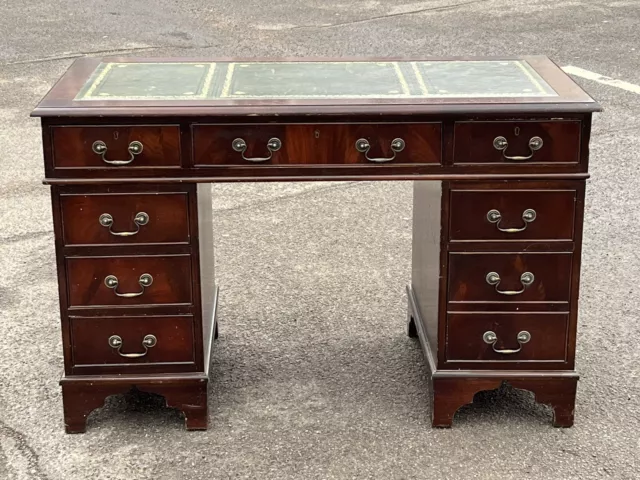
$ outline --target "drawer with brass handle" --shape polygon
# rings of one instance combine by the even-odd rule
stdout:
[[[194,160],[195,167],[218,165],[239,166],[272,165],[351,165],[410,164],[437,164],[441,162],[441,123],[430,123],[350,124],[279,124],[224,125],[204,124],[194,124],[192,128]]]
[[[489,240],[502,241],[518,240],[549,241],[572,241],[574,237],[574,227],[577,192],[573,190],[531,190],[527,189],[499,190],[454,189],[450,193],[450,218],[449,239],[454,242],[459,241],[485,241]]]
[[[187,254],[177,254],[175,255],[149,255],[98,257],[69,257],[65,259],[67,267],[68,301],[70,308],[87,308],[121,306],[192,305],[193,297],[191,278],[191,256]]]
[[[51,130],[54,169],[137,168],[177,168],[181,167],[180,144],[180,130],[178,125],[152,125],[84,126],[55,126]]]
[[[499,313],[460,312],[447,314],[446,362],[483,362],[487,361],[506,362],[564,362],[566,358],[567,333],[569,314],[565,313]]]
[[[120,371],[132,372],[137,367],[147,368],[163,364],[162,371],[191,370],[195,369],[194,338],[194,318],[190,315],[155,316],[93,317],[73,316],[69,318],[72,349],[72,367],[78,373],[89,373],[93,369],[108,366],[119,367]]]
[[[186,244],[190,242],[188,200],[188,192],[162,192],[110,193],[60,194],[60,208],[61,212],[64,244],[69,246],[82,245],[130,244]]]
[[[449,256],[449,302],[543,302],[568,303],[570,296],[572,264],[572,253],[517,253],[451,252]]]
[[[453,160],[454,164],[503,164],[522,165],[546,163],[557,164],[578,164],[580,157],[581,122],[576,120],[556,120],[554,121],[472,121],[456,122],[454,129],[454,151]]]

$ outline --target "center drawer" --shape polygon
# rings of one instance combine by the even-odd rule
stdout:
[[[405,124],[400,123],[380,124],[252,124],[232,125],[197,124],[192,126],[193,138],[193,152],[195,166],[227,165],[240,166],[271,165],[292,165],[317,164],[321,165],[390,164],[437,164],[441,162],[441,123],[434,122]]]
[[[72,351],[72,361],[74,369],[87,373],[91,369],[108,366],[117,367],[128,373],[135,371],[136,366],[148,369],[156,365],[163,365],[163,371],[176,370],[193,370],[195,366],[194,339],[194,318],[190,315],[178,315],[174,316],[160,316],[92,317],[70,316],[70,327]]]
[[[565,303],[569,301],[570,295],[572,264],[572,253],[459,253],[449,253],[449,302],[546,302]]]
[[[153,306],[158,305],[190,305],[193,300],[191,277],[191,257],[186,253],[176,255],[150,255],[99,257],[66,257],[69,307]]]

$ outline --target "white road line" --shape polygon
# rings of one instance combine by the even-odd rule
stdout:
[[[640,94],[640,86],[605,76],[574,66],[564,66],[566,67],[561,67],[566,73],[590,80],[592,80],[602,84],[616,87],[636,94]]]

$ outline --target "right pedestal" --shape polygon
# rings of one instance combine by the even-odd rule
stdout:
[[[413,254],[412,283],[408,288],[409,307],[407,333],[419,338],[430,370],[432,426],[451,427],[455,413],[462,406],[473,402],[474,395],[480,391],[497,389],[504,381],[516,388],[533,391],[537,402],[551,406],[554,415],[553,426],[570,427],[573,423],[578,376],[574,369],[584,190],[584,180],[525,181],[414,182]]]

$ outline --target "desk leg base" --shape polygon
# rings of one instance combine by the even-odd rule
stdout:
[[[477,392],[498,389],[503,383],[507,383],[513,387],[534,392],[536,402],[551,406],[553,413],[553,427],[571,427],[574,421],[574,417],[577,377],[532,377],[526,376],[518,377],[514,371],[513,375],[489,377],[478,377],[470,373],[466,376],[455,378],[442,377],[443,372],[436,372],[436,376],[432,375],[431,383],[432,427],[450,428],[455,414],[461,406],[473,403],[474,397]]]
[[[79,377],[66,377],[61,380],[65,425],[66,433],[85,433],[87,420],[92,411],[103,406],[106,398],[112,395],[127,393],[134,388],[144,392],[160,395],[164,397],[167,407],[176,408],[184,413],[186,430],[206,430],[208,425],[207,377],[203,375],[185,374],[185,376],[174,375],[139,378],[129,376],[121,378]]]

